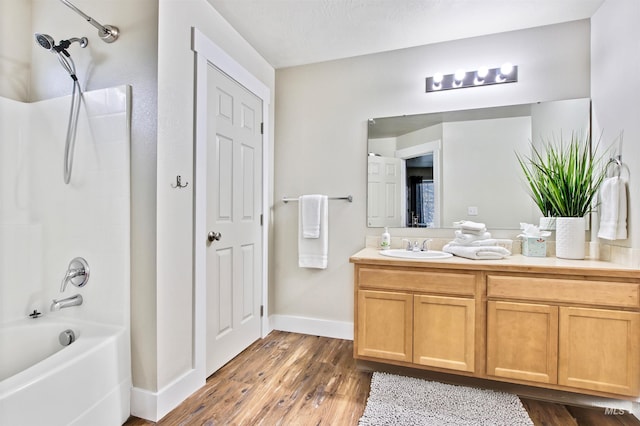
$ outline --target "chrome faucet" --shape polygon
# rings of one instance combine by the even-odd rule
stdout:
[[[426,251],[430,250],[428,245],[430,241],[431,243],[431,239],[424,239],[421,246],[417,240],[413,242],[411,240],[407,239],[402,239],[403,242],[407,242],[406,250],[409,251]]]
[[[81,305],[83,303],[83,299],[80,294],[76,294],[76,295],[65,298],[59,299],[54,299],[50,307],[50,311],[58,311],[64,308]]]

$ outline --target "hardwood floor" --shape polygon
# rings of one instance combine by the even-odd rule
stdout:
[[[353,341],[274,331],[265,338],[256,342],[208,379],[205,386],[156,423],[132,417],[126,422],[126,426],[159,425],[163,426],[218,425],[329,425],[336,426],[357,425],[365,406],[370,386],[371,373],[357,370],[353,355]],[[605,415],[603,409],[575,407],[527,399],[521,399],[536,426],[621,426],[640,425],[640,421],[629,414],[621,415]]]

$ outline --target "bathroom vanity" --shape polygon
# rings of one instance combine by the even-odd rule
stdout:
[[[354,299],[354,355],[356,359],[569,391],[620,398],[640,396],[640,270],[607,262],[514,256],[502,260],[476,261],[456,257],[436,260],[397,259],[380,255],[376,249],[366,248],[349,258],[354,265],[355,292]]]

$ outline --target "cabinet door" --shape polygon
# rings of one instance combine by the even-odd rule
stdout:
[[[558,318],[558,308],[554,306],[544,305],[495,301],[489,301],[487,315],[487,375],[545,383],[557,384]]]
[[[475,365],[474,361],[475,339],[475,303],[474,299],[420,295],[414,295],[414,353],[413,362],[422,365],[473,372]]]
[[[630,312],[570,307],[560,307],[559,384],[580,388],[633,396],[637,396],[639,391],[638,382],[640,359],[639,347],[640,341],[640,313]]]
[[[358,307],[356,353],[361,356],[373,357],[391,360],[412,362],[412,343],[413,295],[404,293],[371,291],[359,290],[358,295]]]

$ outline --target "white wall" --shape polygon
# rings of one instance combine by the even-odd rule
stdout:
[[[640,3],[636,0],[607,0],[592,18],[591,48],[592,52],[591,66],[592,72],[591,91],[593,114],[593,135],[603,134],[603,143],[608,144],[615,142],[620,133],[624,132],[622,147],[615,152],[622,155],[622,160],[628,168],[626,175],[629,177],[629,212],[628,223],[629,239],[614,241],[602,240],[600,242],[622,247],[633,247],[636,253],[634,266],[640,266],[640,258],[637,254],[640,243],[640,211],[637,207],[640,199],[640,156],[640,105],[637,98],[640,93],[640,82],[636,77],[640,72],[640,53],[639,49],[640,29],[637,22],[640,15]]]
[[[159,18],[158,99],[158,212],[157,235],[158,241],[157,296],[155,301],[157,305],[157,389],[160,393],[192,368],[193,302],[193,198],[194,54],[191,49],[191,26],[196,27],[274,92],[275,70],[204,0],[160,0]],[[172,189],[170,184],[175,182],[176,175],[182,175],[191,185],[181,190]],[[266,128],[273,129],[273,110],[268,114],[271,118]],[[274,152],[264,152],[272,160]],[[205,242],[202,235],[197,241]]]
[[[520,222],[537,223],[540,214],[532,215],[533,204],[524,186],[520,168],[516,160],[515,153],[525,153],[530,151],[531,120],[529,116],[444,123],[442,151],[443,160],[442,183],[442,227],[452,227],[454,222],[461,220],[470,220],[485,223],[490,230],[500,227],[518,229]],[[477,207],[478,216],[468,216],[468,210],[470,206]]]
[[[531,113],[532,141],[534,145],[539,145],[545,142],[558,141],[569,141],[573,135],[584,141],[591,131],[590,126],[590,120],[591,104],[590,99],[575,99],[555,102],[551,102],[531,105]],[[594,141],[597,145],[598,138],[595,134]]]
[[[397,149],[398,150],[430,142],[442,140],[443,136],[443,124],[441,123],[418,130],[398,137]]]
[[[30,76],[31,68],[31,51],[33,39],[33,34],[29,31],[31,27],[31,14],[32,6],[30,1],[20,0],[0,0],[0,40],[5,40],[0,46],[0,97],[23,101],[27,101],[29,97]]]
[[[370,152],[375,153],[381,156],[388,157],[394,157],[396,149],[397,142],[397,138],[393,137],[387,138],[369,139],[368,144],[368,153]]]
[[[325,193],[329,195],[354,195],[354,203],[334,201],[330,203],[329,268],[322,271],[303,270],[297,267],[296,205],[275,202],[275,255],[273,305],[277,314],[285,318],[302,317],[351,325],[353,318],[353,270],[348,257],[364,246],[365,235],[378,235],[382,230],[366,228],[366,183],[367,119],[374,117],[391,116],[585,97],[589,97],[590,81],[590,25],[588,20],[437,44],[310,65],[276,70],[276,118],[275,199],[307,193]],[[473,69],[483,64],[493,66],[509,61],[519,66],[519,83],[424,94],[424,79],[438,71],[448,73],[460,68]],[[420,230],[421,235],[432,235],[438,231]],[[546,78],[552,66],[554,71],[552,78]],[[392,237],[401,231],[391,229]]]

